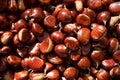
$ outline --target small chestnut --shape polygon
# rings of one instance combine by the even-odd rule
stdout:
[[[46,74],[46,78],[47,78],[51,80],[55,80],[59,79],[60,75],[59,71],[56,69],[54,69],[52,70]]]
[[[78,72],[76,68],[74,67],[70,67],[66,68],[63,74],[65,77],[65,78],[70,79],[75,79],[76,75],[77,77]]]

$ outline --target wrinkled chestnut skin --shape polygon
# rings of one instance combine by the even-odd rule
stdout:
[[[101,25],[97,25],[94,27],[93,28],[91,32],[91,38],[94,40],[99,40],[103,38],[106,34],[107,32],[107,28],[105,26]]]
[[[77,64],[79,68],[80,67],[82,69],[88,69],[89,68],[91,64],[90,60],[86,57],[82,57],[78,62]]]
[[[102,1],[100,0],[88,0],[87,3],[87,4],[89,7],[90,8],[97,11],[101,9],[103,6]]]
[[[100,69],[97,74],[97,79],[100,80],[109,80],[109,74],[106,70],[102,69]]]

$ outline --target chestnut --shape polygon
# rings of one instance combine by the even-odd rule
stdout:
[[[5,55],[9,54],[12,50],[12,48],[9,44],[8,46],[4,46],[0,49],[0,53],[1,55]]]
[[[28,62],[28,67],[29,65],[30,69],[35,70],[39,70],[43,68],[45,64],[44,61],[45,60],[43,60],[38,57],[35,56],[28,59],[30,59]]]
[[[96,67],[97,69],[100,63],[104,58],[105,54],[103,51],[99,50],[93,50],[90,56],[91,58],[96,64],[97,65]]]
[[[77,27],[76,23],[69,23],[65,25],[63,29],[66,34],[71,36],[75,36],[77,31]]]
[[[28,23],[23,19],[21,19],[19,20],[13,24],[12,25],[11,30],[14,31],[18,32],[19,31],[23,28],[28,28]]]
[[[17,72],[15,72],[14,76],[14,80],[27,80],[28,78],[28,71],[24,70]]]
[[[52,63],[53,64],[61,64],[63,61],[64,60],[55,54],[52,54],[52,53],[47,56],[48,61]]]
[[[77,64],[79,68],[84,69],[89,69],[89,68],[91,64],[91,62],[89,58],[87,57],[82,57],[78,62]]]
[[[117,65],[117,64],[114,60],[110,58],[111,59],[106,59],[102,61],[102,66],[106,69],[110,69]]]
[[[49,28],[56,28],[57,21],[55,16],[51,15],[49,15],[45,17],[44,20],[44,25]]]
[[[75,37],[69,36],[71,37],[67,37],[64,39],[64,43],[66,46],[67,47],[71,50],[74,51],[78,49],[79,49],[79,42]]]
[[[21,60],[21,65],[23,69],[27,70],[31,67],[29,67],[30,59],[32,59],[27,57]]]
[[[46,74],[46,78],[48,79],[55,80],[59,79],[60,75],[59,71],[56,69],[54,69],[52,70]]]
[[[80,59],[81,55],[81,51],[79,50],[77,51],[72,51],[70,54],[70,58],[74,61],[78,61]]]
[[[103,5],[101,0],[87,0],[87,3],[88,7],[96,11],[98,11],[102,9]]]
[[[99,40],[103,38],[103,36],[104,38],[107,33],[107,28],[105,26],[101,25],[97,25],[94,27],[93,28],[91,32],[91,38],[94,40]]]
[[[109,74],[106,70],[102,69],[100,69],[97,74],[98,75],[96,75],[98,80],[109,80]]]
[[[98,12],[97,19],[98,23],[101,24],[106,25],[107,22],[110,18],[110,12],[108,11],[103,11],[99,13]]]
[[[81,28],[77,33],[77,38],[80,43],[86,45],[84,44],[88,44],[90,39],[90,30],[87,28]]]
[[[58,13],[57,15],[57,19],[63,23],[68,23],[72,21],[72,16],[70,10],[66,8],[62,8]]]
[[[55,31],[50,34],[52,35],[50,35],[52,40],[56,43],[61,43],[64,39],[65,38],[64,34],[60,31]]]
[[[28,30],[29,29],[23,28],[18,32],[18,39],[22,42],[27,42],[30,38],[31,36]]]
[[[95,21],[96,17],[96,15],[95,11],[89,8],[84,8],[83,12],[81,13],[84,14],[85,14],[90,17],[91,21],[91,22]]]
[[[114,52],[118,50],[118,48],[119,42],[117,38],[111,38],[113,37],[109,38],[109,42],[108,45],[109,45],[108,49],[110,52]]]
[[[81,26],[85,26],[85,27],[90,25],[91,21],[90,17],[85,14],[78,14],[76,18],[76,23]]]
[[[35,56],[39,55],[40,51],[39,49],[40,43],[37,43],[32,46],[31,47],[30,51],[29,52],[30,56]]]
[[[26,10],[21,14],[21,18],[27,20],[31,19],[30,18],[30,16],[32,9],[28,9]]]
[[[41,43],[39,47],[41,53],[42,52],[44,54],[46,54],[52,51],[54,45],[53,42],[50,37],[48,37],[44,39]]]
[[[35,79],[40,80],[44,80],[45,75],[43,74],[45,73],[35,73],[33,72],[29,74],[29,79],[32,80],[37,80]]]
[[[53,64],[49,63],[50,62],[45,62],[45,66],[44,71],[45,73],[49,71],[54,67]]]
[[[33,8],[30,13],[29,16],[29,17],[34,19],[34,22],[38,22],[41,21],[39,22],[43,21],[43,20],[45,16],[43,12],[42,8],[38,7],[34,8]]]
[[[70,79],[75,79],[76,75],[77,77],[78,72],[76,68],[74,67],[70,67],[66,68],[63,74],[65,77],[65,78]]]
[[[113,58],[116,62],[120,62],[120,57],[119,59],[120,55],[120,50],[118,50],[114,52],[112,56]]]
[[[13,55],[9,55],[7,58],[7,61],[10,65],[15,67],[20,65],[21,61],[21,58],[17,56]]]
[[[0,40],[4,45],[8,45],[6,44],[10,43],[10,41],[11,41],[13,37],[13,33],[9,31],[5,32],[1,35],[1,40]]]
[[[109,5],[109,10],[112,14],[117,15],[119,15],[120,13],[120,9],[119,11],[120,6],[120,2],[118,1],[119,2],[114,2]]]
[[[23,47],[24,45],[22,42],[21,43],[18,37],[18,34],[16,34],[13,38],[13,44],[18,47]]]
[[[55,46],[54,50],[57,55],[61,57],[63,57],[63,58],[68,56],[68,48],[63,44],[59,44]]]
[[[43,27],[39,24],[38,23],[34,23],[33,22],[32,27],[31,29],[33,34],[37,37],[42,36],[44,31]]]
[[[120,67],[118,66],[114,67],[110,70],[110,72],[109,73],[112,78],[112,79],[119,80],[120,78]]]

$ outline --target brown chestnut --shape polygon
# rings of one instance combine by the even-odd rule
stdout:
[[[5,32],[4,32],[1,37],[1,40],[0,41],[5,45],[9,43],[11,42],[9,41],[11,41],[13,37],[13,33],[9,31]]]
[[[59,79],[60,75],[59,71],[56,69],[54,69],[52,70],[46,74],[46,78],[47,78],[51,80],[55,80]]]
[[[65,78],[70,79],[75,79],[76,75],[77,77],[78,72],[76,68],[74,67],[70,67],[66,68],[63,74],[65,77]]]
[[[109,74],[106,70],[102,69],[100,69],[97,74],[98,75],[96,75],[98,80],[109,80]]]
[[[119,80],[120,78],[120,67],[118,65],[117,67],[113,67],[110,71],[110,73],[109,73],[113,80]]]
[[[91,38],[94,40],[99,40],[103,38],[106,34],[107,32],[107,28],[105,26],[101,25],[97,25],[94,27],[93,28],[91,32]]]
[[[66,46],[67,47],[71,50],[74,51],[78,49],[79,49],[79,42],[75,37],[69,36],[71,37],[67,37],[64,39],[64,43]]]
[[[84,45],[89,43],[90,37],[90,30],[87,28],[82,28],[77,32],[77,36],[78,42],[79,40],[81,44],[85,44]]]
[[[54,49],[55,52],[58,56],[63,57],[63,58],[68,56],[68,48],[63,44],[57,44]]]
[[[72,16],[70,10],[66,8],[63,8],[58,12],[57,19],[63,23],[68,23],[72,21]]]
[[[14,80],[27,80],[28,78],[28,71],[24,70],[17,72],[15,72],[14,76]]]
[[[109,10],[112,14],[117,15],[119,15],[120,13],[120,8],[119,10],[120,6],[120,1],[116,2],[114,2],[109,5]]]
[[[85,27],[90,25],[91,21],[90,17],[85,14],[78,14],[76,18],[76,23],[81,26],[85,26]]]

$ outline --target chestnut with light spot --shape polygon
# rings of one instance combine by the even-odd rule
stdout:
[[[64,43],[66,46],[67,47],[71,50],[74,51],[78,49],[79,49],[79,41],[74,37],[69,36],[71,37],[67,37],[64,39]]]
[[[55,80],[59,79],[60,75],[59,71],[56,69],[54,69],[52,70],[46,74],[46,78],[51,80]]]
[[[72,21],[72,16],[70,10],[66,8],[62,8],[58,13],[57,15],[57,19],[63,23],[68,23]]]

